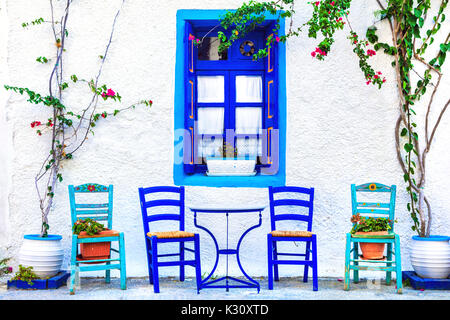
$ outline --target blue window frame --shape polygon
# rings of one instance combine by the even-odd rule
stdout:
[[[190,36],[198,38],[208,37],[206,43],[213,43],[220,28],[210,29],[218,24],[219,17],[224,14],[226,10],[177,10],[177,45],[175,75],[175,97],[174,112],[175,118],[174,185],[184,185],[261,187],[285,185],[286,98],[285,93],[285,46],[282,42],[270,48],[268,57],[253,62],[251,53],[263,47],[266,39],[273,31],[277,17],[269,15],[264,23],[253,32],[233,44],[224,56],[209,56],[207,51],[195,46]],[[238,138],[258,138],[263,146],[258,149],[257,176],[238,176],[222,177],[205,175],[206,165],[203,156],[198,154],[198,140],[210,136],[235,146]],[[244,111],[244,108],[253,108],[245,111],[255,111],[260,108],[262,130],[257,134],[227,135],[228,129],[236,130],[236,110]],[[261,99],[249,102],[237,101],[236,81],[243,76],[259,80],[261,84]],[[223,127],[216,132],[200,132],[198,125],[200,111],[205,112],[210,107],[209,111],[223,111]],[[219,94],[218,100],[202,100],[199,96],[198,86],[207,79],[201,77],[219,77],[215,79],[223,82],[223,97]],[[280,18],[278,35],[283,35],[284,20]]]

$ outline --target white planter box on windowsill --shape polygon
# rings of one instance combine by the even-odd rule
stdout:
[[[252,176],[256,174],[255,168],[256,162],[256,158],[245,159],[244,157],[230,158],[208,157],[206,160],[207,166],[207,170],[206,174],[209,176]]]

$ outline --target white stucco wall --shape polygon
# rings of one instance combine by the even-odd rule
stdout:
[[[366,85],[354,54],[344,32],[338,32],[332,51],[324,62],[312,60],[310,54],[318,42],[303,36],[287,43],[287,157],[286,184],[316,188],[313,232],[318,234],[319,276],[343,276],[344,268],[345,234],[351,227],[350,184],[372,181],[398,185],[396,231],[401,235],[403,269],[411,269],[408,256],[409,241],[412,235],[410,219],[406,209],[407,198],[400,168],[395,155],[394,128],[398,113],[397,93],[390,61],[380,53],[371,59],[376,69],[386,74],[387,82],[381,90]],[[137,189],[141,186],[165,185],[173,183],[173,122],[174,78],[176,43],[176,13],[178,9],[232,9],[240,5],[242,0],[142,1],[127,1],[121,13],[101,81],[122,94],[124,107],[144,97],[154,100],[153,108],[138,107],[135,111],[108,118],[96,127],[95,134],[63,169],[64,180],[57,188],[54,207],[49,217],[50,233],[61,234],[66,252],[65,267],[70,259],[71,229],[67,185],[91,182],[114,184],[115,192],[114,228],[125,232],[128,276],[146,276],[147,270],[142,224]],[[0,246],[5,255],[16,257],[24,234],[39,233],[41,221],[34,185],[34,176],[48,150],[48,137],[38,137],[29,125],[31,121],[48,118],[48,111],[44,107],[31,105],[18,95],[8,95],[0,88],[0,142],[2,146],[0,158]],[[41,17],[48,18],[49,1],[0,0],[0,81],[11,85],[24,86],[45,94],[50,67],[36,62],[38,56],[52,57],[54,50],[49,24],[23,29],[20,23]],[[99,63],[98,55],[103,54],[114,15],[121,1],[98,0],[73,3],[68,23],[67,54],[64,74],[89,79],[96,74]],[[448,114],[444,117],[429,157],[427,194],[434,212],[433,234],[448,234],[450,225],[448,180],[450,173],[448,145],[450,141],[450,118]],[[217,204],[268,203],[267,189],[258,188],[227,188],[187,187],[187,203]],[[241,261],[252,276],[266,275],[266,235],[270,229],[267,209],[263,214],[263,226],[250,233],[243,243]],[[375,1],[354,1],[350,17],[353,28],[363,35],[374,19],[371,13],[378,8]],[[214,248],[212,242],[204,232],[200,230],[203,271],[209,271],[213,264]],[[79,107],[89,99],[88,90],[78,86],[66,96],[66,106]],[[230,228],[241,231],[257,222],[257,216],[250,214],[232,217]],[[224,241],[225,227],[217,217],[206,216],[200,221],[220,235],[218,239]],[[309,6],[300,2],[296,7],[296,25],[305,22],[311,12]],[[446,97],[450,83],[444,79],[443,87],[435,100],[436,108]],[[280,268],[283,276],[299,275],[302,270],[285,266]],[[194,230],[192,212],[186,211],[187,230]],[[387,24],[379,25],[381,37],[389,40]],[[176,275],[177,268],[161,268],[161,275]],[[222,260],[217,273],[224,274],[225,268]],[[236,264],[230,264],[231,273],[238,274]],[[238,232],[232,235],[231,241],[237,241]],[[193,275],[193,268],[187,268],[188,275]]]

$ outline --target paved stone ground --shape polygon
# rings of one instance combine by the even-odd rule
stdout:
[[[77,290],[75,295],[70,295],[68,287],[63,286],[58,289],[40,290],[21,290],[14,288],[6,290],[5,286],[0,287],[0,300],[101,300],[105,299],[112,300],[254,300],[384,300],[450,300],[450,290],[428,290],[424,291],[416,290],[404,283],[403,294],[397,294],[394,281],[388,287],[384,280],[377,279],[369,280],[363,278],[358,284],[351,283],[350,291],[344,291],[342,279],[330,278],[319,279],[319,291],[312,291],[311,279],[308,283],[303,283],[301,278],[281,278],[279,282],[275,282],[274,291],[267,290],[267,278],[258,278],[262,288],[259,295],[256,289],[232,289],[228,292],[224,289],[206,289],[197,294],[196,290],[195,279],[187,278],[184,282],[180,282],[175,278],[160,278],[160,294],[153,293],[153,286],[149,284],[148,278],[127,278],[127,290],[120,290],[120,279],[112,278],[110,284],[105,284],[103,278],[81,278],[80,286]]]

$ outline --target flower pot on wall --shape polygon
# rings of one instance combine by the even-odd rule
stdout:
[[[206,174],[212,176],[252,176],[256,174],[255,168],[256,162],[256,158],[251,159],[241,158],[224,158],[208,157],[206,161],[208,170]]]
[[[372,260],[376,260],[383,259],[384,255],[385,243],[369,243],[361,242],[359,243],[362,253],[364,259]],[[356,232],[355,235],[387,235],[389,231],[374,231],[372,232]]]
[[[425,237],[413,236],[410,251],[410,257],[411,263],[416,274],[421,277],[424,278],[445,279],[449,277],[450,273],[450,247],[449,243],[450,237],[446,236],[432,235],[429,237]]]
[[[26,266],[32,266],[35,273],[41,278],[47,278],[52,277],[60,271],[62,265],[64,254],[61,243],[62,236],[58,235],[49,235],[46,237],[40,237],[40,235],[34,234],[24,235],[24,241],[19,252],[19,264]]]

